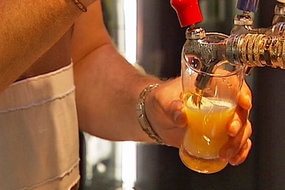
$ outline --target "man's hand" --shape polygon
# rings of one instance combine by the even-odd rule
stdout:
[[[167,82],[160,85],[160,87],[151,92],[146,100],[146,110],[149,121],[155,130],[161,137],[167,145],[180,148],[187,124],[187,119],[185,114],[183,111],[183,104],[180,97],[182,91],[181,84],[181,77]],[[247,157],[251,146],[251,141],[249,137],[251,136],[252,132],[251,124],[249,120],[249,112],[252,106],[251,101],[251,92],[247,85],[244,83],[238,97],[238,105],[234,117],[227,126],[228,127],[229,141],[221,148],[220,155],[221,159],[227,160],[230,164],[235,165],[241,164]]]

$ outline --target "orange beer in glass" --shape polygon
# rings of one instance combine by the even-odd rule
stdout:
[[[237,96],[243,81],[243,67],[238,64],[232,64],[226,61],[221,61],[215,65],[215,67],[211,69],[211,72],[205,72],[201,70],[201,62],[196,57],[189,55],[185,55],[182,58],[182,78],[184,110],[187,116],[188,124],[184,138],[179,151],[180,158],[185,165],[192,170],[202,173],[206,173],[208,174],[217,172],[226,167],[227,163],[219,158],[219,152],[221,148],[228,140],[228,136],[226,126],[228,122],[232,119],[236,108]],[[207,78],[207,81],[203,89],[197,89],[197,77],[200,76]]]

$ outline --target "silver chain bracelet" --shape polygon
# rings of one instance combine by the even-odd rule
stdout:
[[[147,117],[145,108],[145,104],[146,96],[154,89],[160,86],[158,85],[160,84],[151,84],[144,88],[140,94],[137,105],[137,112],[138,120],[142,129],[149,137],[153,139],[159,144],[164,144],[162,139],[154,129],[151,125]]]

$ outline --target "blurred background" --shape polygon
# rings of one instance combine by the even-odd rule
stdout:
[[[284,189],[285,169],[285,154],[283,132],[285,133],[285,123],[283,119],[285,111],[285,71],[279,69],[261,68],[255,68],[250,76],[246,79],[252,90],[253,96],[253,109],[251,113],[251,119],[253,127],[253,146],[248,158],[243,164],[237,167],[229,166],[219,173],[208,175],[195,173],[185,167],[181,162],[178,155],[178,150],[174,148],[155,145],[141,144],[130,142],[110,142],[83,134],[81,150],[82,160],[82,190],[117,190],[122,189],[127,190],[131,189],[144,190],[219,190],[223,189],[236,190],[275,190]],[[171,7],[168,0],[102,0],[103,5],[105,22],[109,32],[119,50],[131,63],[143,68],[147,72],[163,79],[169,79],[180,75],[180,59],[181,49],[185,41],[185,28],[180,27],[175,11]],[[236,13],[236,0],[199,0],[204,19],[200,25],[208,31],[214,31],[229,34],[233,24],[233,19]],[[267,27],[271,25],[275,3],[275,0],[260,0],[257,14],[254,17],[256,27]]]

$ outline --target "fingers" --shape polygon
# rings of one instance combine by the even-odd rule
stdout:
[[[236,109],[236,112],[230,124],[229,122],[228,129],[228,133],[230,137],[229,141],[227,143],[221,150],[220,155],[222,159],[229,161],[229,163],[233,165],[237,165],[243,162],[246,158],[248,154],[252,144],[250,139],[248,138],[250,137],[252,133],[252,129],[250,121],[248,120],[249,114],[249,110],[250,110],[252,106],[251,99],[251,94],[250,90],[246,84],[244,84],[239,94],[239,100],[238,105]]]
[[[252,107],[251,96],[251,92],[247,85],[244,83],[241,90],[239,94],[238,105],[233,120],[229,123],[228,128],[228,133],[230,137],[228,142],[223,147],[220,152],[221,159],[227,160],[230,164],[235,165],[242,164],[240,163],[244,162],[251,148],[252,144],[251,140],[249,138],[252,133],[251,123],[248,119],[249,115],[249,111]]]
[[[238,95],[238,102],[239,106],[246,110],[250,110],[252,106],[252,95],[250,90],[246,83],[245,82],[242,86],[241,90]]]
[[[247,110],[245,110],[238,106],[236,109],[236,113],[235,113],[233,118],[229,124],[228,127],[228,132],[229,136],[233,137],[237,135],[240,130],[243,126],[243,124],[246,124],[249,113]]]
[[[238,165],[244,162],[247,157],[248,154],[251,148],[252,144],[251,140],[249,139],[247,139],[247,142],[246,142],[238,153],[238,154],[233,157],[229,159],[229,163],[232,165]]]
[[[241,128],[235,137],[230,137],[228,141],[222,148],[220,152],[220,156],[222,159],[230,161],[230,163],[234,164],[238,164],[242,162],[246,157],[249,151],[251,146],[251,142],[249,138],[251,136],[252,132],[252,130],[251,125],[249,121],[247,121],[244,127]]]

